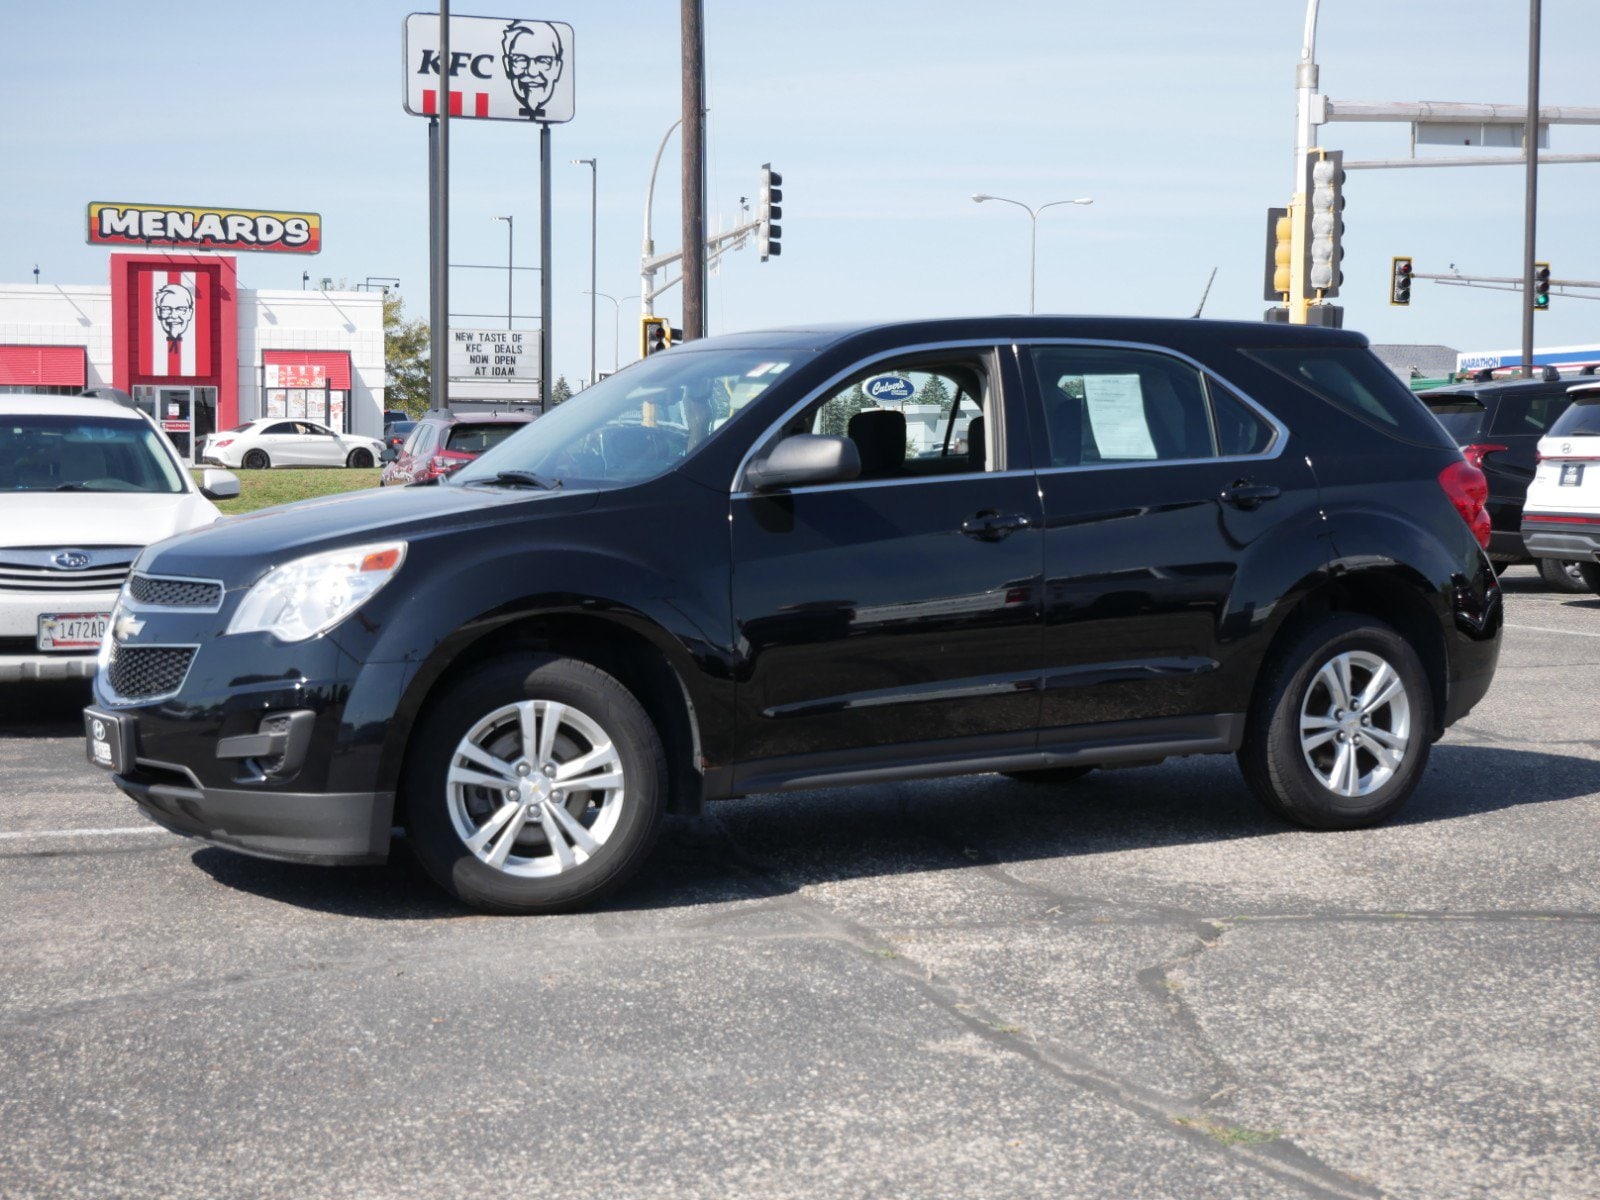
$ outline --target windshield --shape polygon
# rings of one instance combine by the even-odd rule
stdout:
[[[1552,437],[1573,436],[1600,436],[1600,392],[1574,394],[1572,404],[1550,427],[1546,436]]]
[[[718,433],[731,418],[811,353],[752,349],[725,350],[684,348],[653,355],[579,393],[456,473],[452,484],[495,483],[503,473],[520,473],[568,486],[609,487],[641,482],[665,473]]]
[[[151,426],[139,420],[32,414],[0,416],[0,491],[54,491],[131,492],[173,494],[185,491],[182,475]]]
[[[1479,434],[1486,409],[1482,402],[1468,395],[1456,394],[1427,393],[1423,396],[1424,402],[1445,429],[1458,444],[1471,443]]]

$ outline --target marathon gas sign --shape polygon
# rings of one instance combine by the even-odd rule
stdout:
[[[97,202],[88,204],[88,243],[147,247],[164,246],[188,250],[213,250],[315,254],[321,250],[321,215],[310,213]]]

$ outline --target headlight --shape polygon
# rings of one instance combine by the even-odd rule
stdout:
[[[394,576],[405,558],[405,541],[356,546],[305,557],[276,568],[251,587],[229,624],[227,633],[268,632],[284,642],[303,641],[328,629],[353,612]]]

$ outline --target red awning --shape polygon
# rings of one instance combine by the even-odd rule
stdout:
[[[331,390],[351,390],[351,368],[349,351],[336,351],[263,350],[262,355],[263,365],[268,366],[321,368]],[[303,383],[293,386],[307,386]]]
[[[84,388],[86,380],[86,349],[82,346],[0,346],[0,385],[25,387],[56,386]]]

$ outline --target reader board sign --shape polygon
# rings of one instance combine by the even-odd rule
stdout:
[[[451,16],[450,20],[449,109],[452,118],[504,120],[550,124],[570,122],[575,111],[573,29],[566,23],[532,19]],[[413,13],[405,18],[403,92],[405,112],[418,116],[436,116],[440,111],[441,79],[445,72],[439,59],[439,14]]]
[[[193,250],[212,250],[314,254],[321,250],[321,219],[319,214],[268,210],[104,202],[91,202],[87,208],[87,240],[90,244],[164,246]]]
[[[473,329],[451,329],[449,339],[448,374],[451,379],[493,383],[528,383],[538,381],[540,368],[539,335],[537,331]]]

